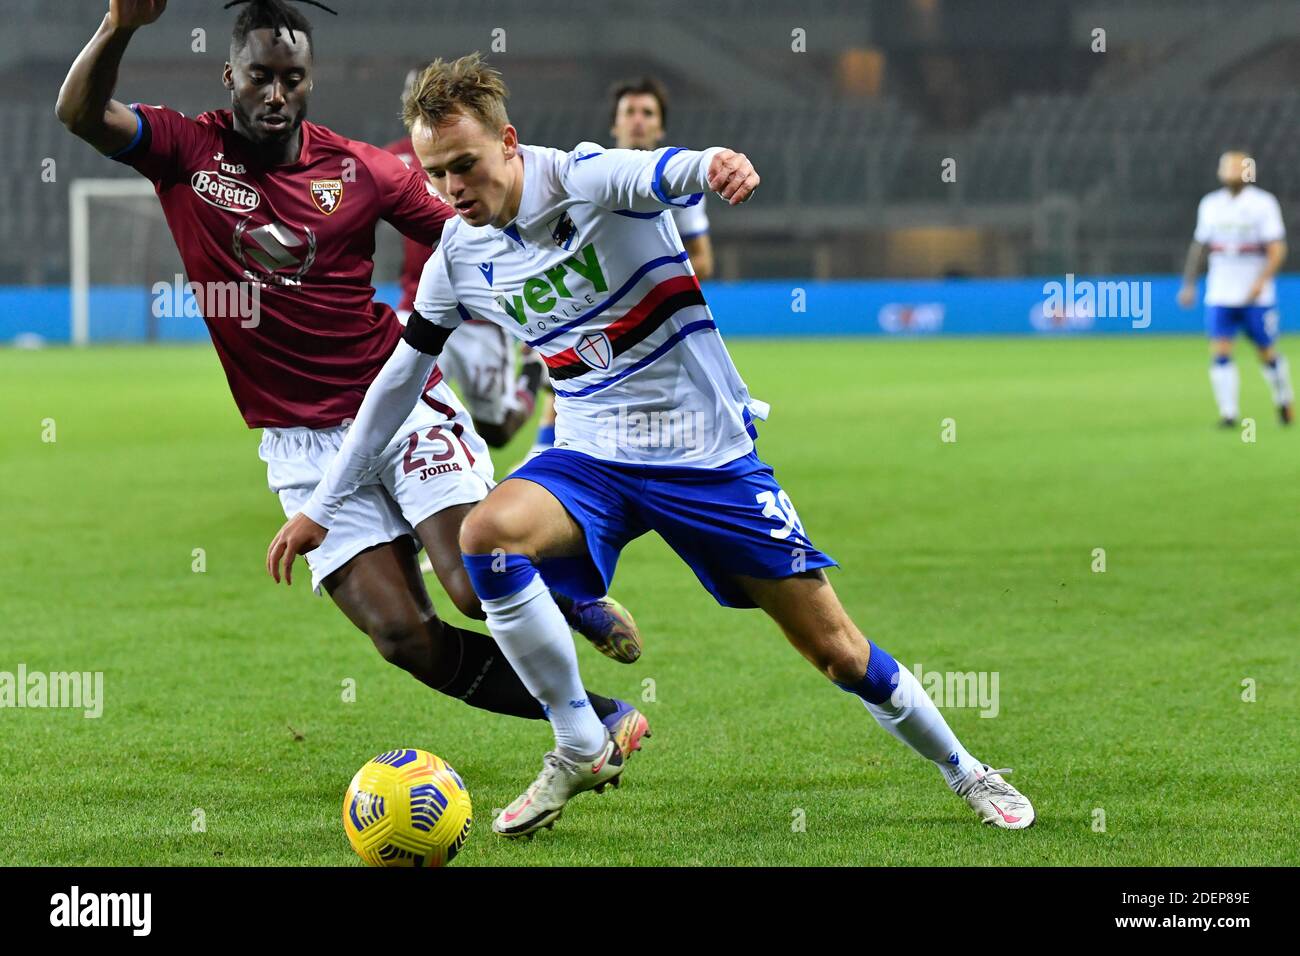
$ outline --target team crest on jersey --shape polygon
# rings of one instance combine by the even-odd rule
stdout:
[[[343,189],[343,182],[339,179],[330,179],[326,180],[311,180],[310,185],[310,191],[313,201],[319,210],[327,215],[332,215],[341,204]]]
[[[604,332],[584,334],[573,350],[583,362],[594,369],[603,371],[609,369],[612,359],[612,346],[608,337]]]
[[[548,224],[551,228],[551,235],[557,245],[565,250],[569,249],[577,232],[576,227],[568,213],[564,212],[555,220]]]

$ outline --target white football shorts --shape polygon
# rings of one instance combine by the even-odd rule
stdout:
[[[444,380],[429,389],[396,435],[372,481],[360,488],[342,504],[322,545],[305,556],[312,573],[312,588],[319,593],[321,581],[362,551],[409,534],[420,544],[412,529],[425,519],[452,506],[480,502],[494,485],[493,466],[487,446],[474,429],[468,413]],[[279,496],[286,518],[298,512],[311,495],[346,436],[346,426],[318,429],[302,427],[264,428],[258,456],[267,463],[269,488]]]

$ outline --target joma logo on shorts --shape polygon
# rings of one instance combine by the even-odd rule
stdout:
[[[523,282],[521,293],[513,296],[497,295],[497,305],[521,326],[529,323],[529,311],[539,316],[548,315],[567,300],[583,299],[588,293],[575,293],[569,289],[569,275],[575,275],[589,282],[595,294],[608,291],[608,284],[600,265],[593,243],[588,243],[570,258],[545,271],[541,276],[530,277]]]
[[[461,465],[456,462],[446,462],[431,466],[427,466],[421,469],[419,473],[419,479],[423,481],[430,477],[448,473],[462,471]]]

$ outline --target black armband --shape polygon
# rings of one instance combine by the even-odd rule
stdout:
[[[417,311],[413,311],[407,321],[402,339],[413,348],[425,354],[436,356],[442,351],[448,338],[453,330],[441,327],[429,321]]]

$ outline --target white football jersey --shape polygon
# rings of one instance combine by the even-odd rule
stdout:
[[[680,237],[684,240],[707,234],[710,228],[706,207],[706,198],[702,196],[700,201],[685,207],[675,207],[670,210]]]
[[[572,151],[520,145],[524,180],[518,217],[505,228],[475,227],[458,218],[448,221],[436,251],[425,266],[416,298],[416,312],[436,325],[452,329],[469,317],[492,321],[542,354],[549,368],[557,405],[556,446],[611,461],[701,467],[721,465],[751,452],[750,417],[766,418],[767,406],[751,398],[728,353],[701,291],[673,220],[661,211],[696,206],[707,189],[707,167],[716,149],[697,152],[668,147],[653,151],[610,149],[585,141]]]
[[[1208,269],[1205,298],[1205,305],[1238,307],[1248,305],[1271,306],[1276,303],[1275,283],[1271,280],[1266,283],[1260,296],[1252,302],[1248,300],[1249,290],[1266,265],[1266,244],[1286,238],[1280,205],[1272,194],[1253,185],[1246,185],[1236,196],[1224,187],[1208,194],[1199,203],[1194,239],[1208,247]]]

